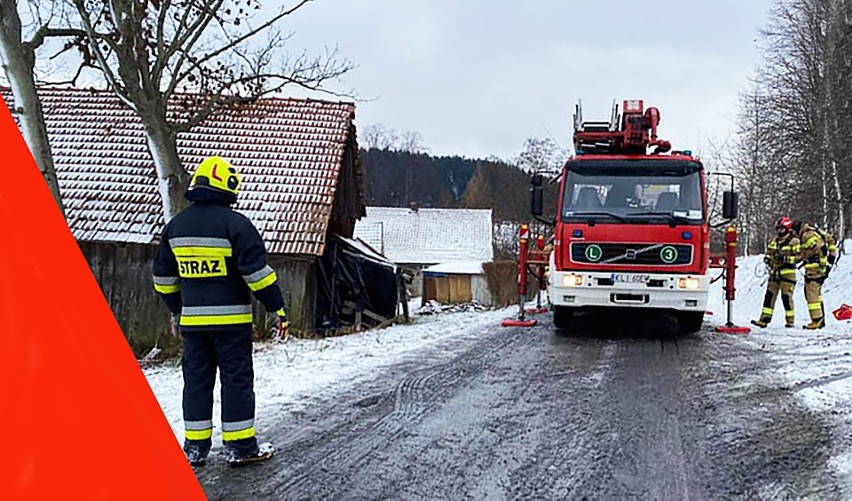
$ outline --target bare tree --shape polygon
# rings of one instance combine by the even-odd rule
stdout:
[[[852,138],[848,132],[852,126],[852,17],[852,0],[776,0],[768,25],[761,33],[763,56],[762,70],[753,90],[742,99],[738,150],[743,161],[741,173],[744,189],[744,215],[753,212],[753,218],[747,218],[747,232],[765,231],[761,215],[785,213],[797,218],[812,221],[845,236],[852,204],[848,188],[852,182]]]
[[[567,155],[561,151],[559,146],[553,140],[546,138],[529,137],[524,144],[524,149],[515,162],[521,169],[528,172],[552,173],[559,172],[563,163],[567,160]]]
[[[373,124],[363,128],[360,143],[364,149],[374,149],[412,153],[416,154],[421,153],[428,153],[429,149],[423,144],[422,136],[419,132],[411,131],[399,131],[393,128],[389,128],[382,124]]]
[[[360,142],[363,148],[368,149],[391,150],[395,150],[399,141],[399,134],[395,129],[389,128],[381,124],[373,124],[363,128],[362,134],[362,138]]]
[[[291,35],[282,35],[277,28],[286,18],[313,0],[302,0],[264,20],[256,20],[253,13],[261,8],[260,0],[69,0],[75,8],[86,39],[78,45],[84,57],[84,62],[96,65],[120,100],[140,117],[155,166],[166,220],[174,216],[185,204],[182,195],[187,187],[188,175],[177,154],[177,134],[189,130],[217,112],[277,91],[288,85],[295,85],[308,90],[328,92],[327,84],[353,68],[349,62],[339,60],[335,49],[314,57],[305,53],[290,58],[283,50]]]
[[[419,132],[411,131],[406,131],[399,134],[399,138],[397,148],[399,151],[403,151],[411,153],[426,153],[430,150],[424,146],[421,134]]]
[[[41,102],[37,93],[35,71],[37,49],[42,46],[48,37],[63,37],[75,34],[70,30],[51,26],[51,21],[61,16],[53,8],[49,10],[46,18],[41,17],[39,6],[33,2],[27,4],[30,8],[28,13],[33,19],[30,37],[25,40],[25,27],[18,9],[18,2],[14,0],[0,0],[0,55],[5,73],[10,85],[14,100],[13,112],[19,120],[21,131],[35,161],[57,204],[64,216],[64,206],[61,198]]]
[[[727,166],[737,177],[742,196],[740,216],[741,237],[747,252],[751,251],[762,252],[765,248],[769,229],[777,218],[785,214],[776,212],[783,209],[779,202],[787,196],[782,181],[786,178],[785,173],[771,161],[770,134],[771,130],[769,100],[762,85],[762,79],[759,74],[752,82],[752,89],[748,92],[740,95],[739,127],[733,149],[735,153],[733,157],[719,158],[720,165]]]

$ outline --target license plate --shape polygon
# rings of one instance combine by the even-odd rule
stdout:
[[[650,275],[634,274],[612,274],[612,282],[617,283],[647,284],[650,279]]]

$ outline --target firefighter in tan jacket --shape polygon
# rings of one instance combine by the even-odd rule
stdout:
[[[766,328],[772,318],[775,304],[779,291],[781,296],[785,312],[786,327],[794,327],[794,309],[793,296],[796,280],[796,265],[798,261],[800,242],[793,230],[793,221],[788,217],[782,217],[775,226],[778,236],[768,243],[764,260],[769,270],[769,279],[760,318],[750,322],[759,327]]]
[[[822,295],[822,286],[829,273],[836,259],[837,248],[834,238],[828,233],[823,231],[812,225],[796,221],[793,228],[799,236],[801,244],[800,260],[804,263],[805,277],[805,286],[804,291],[811,320],[804,328],[810,330],[823,328],[825,324],[825,312]]]

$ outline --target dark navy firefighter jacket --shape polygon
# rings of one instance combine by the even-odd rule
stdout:
[[[155,290],[160,294],[172,314],[179,315],[181,330],[219,330],[232,326],[252,324],[251,293],[270,311],[285,317],[283,297],[277,283],[276,273],[267,264],[265,247],[260,235],[248,218],[228,207],[233,199],[206,191],[195,190],[186,195],[194,203],[176,215],[165,227],[153,264],[153,278]]]

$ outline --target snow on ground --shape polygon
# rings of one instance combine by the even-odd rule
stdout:
[[[767,278],[761,255],[743,258],[738,261],[734,323],[752,327],[752,333],[740,338],[765,352],[780,375],[805,405],[818,412],[836,426],[835,441],[837,456],[832,460],[835,473],[848,485],[852,485],[852,397],[852,321],[837,321],[830,312],[845,304],[852,305],[852,254],[840,255],[840,260],[823,287],[823,295],[827,318],[826,328],[815,331],[808,331],[801,328],[809,319],[803,288],[804,278],[800,270],[794,295],[797,328],[785,328],[783,306],[779,297],[776,304],[772,322],[766,330],[750,325],[749,320],[758,318],[762,306]],[[709,309],[713,314],[711,324],[724,324],[726,317],[726,308],[723,302],[722,281],[718,281],[711,293]],[[845,242],[845,249],[852,249],[852,239]]]
[[[479,313],[467,312],[415,317],[413,325],[400,325],[381,330],[322,340],[289,340],[285,343],[263,347],[255,355],[258,432],[262,439],[264,424],[272,422],[272,417],[294,412],[310,404],[316,396],[351,387],[373,376],[378,369],[418,357],[422,350],[453,338],[465,339],[476,336],[485,328],[513,315],[514,308]],[[779,297],[773,321],[767,329],[753,328],[752,333],[739,338],[766,353],[773,366],[803,403],[823,415],[836,427],[836,454],[832,461],[835,472],[848,485],[852,485],[852,321],[837,322],[830,312],[844,303],[852,305],[852,256],[844,254],[823,289],[828,323],[826,329],[807,332],[800,327],[809,321],[803,290],[804,278],[799,276],[794,298],[797,317],[797,328],[784,329],[783,308]],[[737,299],[734,312],[736,324],[746,325],[760,314],[764,295],[766,278],[761,255],[740,259],[737,274]],[[177,437],[182,441],[183,429],[181,410],[182,377],[176,361],[170,364],[144,370],[145,375]],[[708,309],[714,314],[709,318],[712,325],[725,323],[726,314],[721,280],[713,286]],[[214,443],[218,443],[220,416],[218,386],[213,416],[217,430]],[[412,312],[419,308],[420,299],[415,297],[410,303]],[[852,239],[844,247],[852,249]]]
[[[346,389],[374,376],[376,370],[401,362],[419,357],[423,349],[452,338],[464,339],[476,336],[486,327],[495,325],[515,312],[506,309],[481,312],[448,313],[424,317],[414,316],[412,325],[402,325],[345,336],[315,340],[289,339],[284,343],[257,348],[254,357],[257,429],[259,437],[263,438],[263,427],[277,417],[296,411],[310,404],[314,397]],[[169,364],[144,370],[145,375],[177,438],[183,442],[182,401],[183,382],[178,360]],[[220,442],[220,403],[219,386],[217,381],[214,408],[214,445]],[[419,306],[418,298],[410,302]]]

